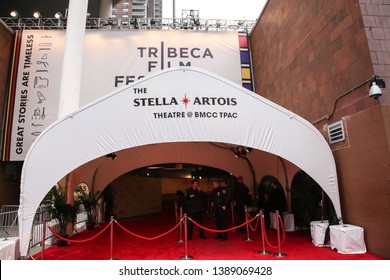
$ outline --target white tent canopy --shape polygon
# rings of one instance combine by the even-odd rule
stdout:
[[[29,151],[25,160],[22,173],[19,215],[19,225],[21,248],[21,256],[27,256],[28,244],[34,216],[39,204],[52,186],[67,174],[79,166],[112,152],[150,144],[178,142],[215,142],[246,146],[274,154],[291,162],[311,176],[324,190],[333,202],[337,215],[341,218],[341,213],[335,162],[331,151],[326,141],[316,128],[299,116],[225,79],[204,70],[192,67],[179,67],[165,70],[151,75],[130,86],[118,90],[83,107],[48,127],[35,141]]]

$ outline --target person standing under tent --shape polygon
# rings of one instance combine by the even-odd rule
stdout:
[[[192,180],[192,186],[187,192],[185,196],[184,203],[184,210],[188,217],[197,223],[202,226],[203,224],[203,213],[205,209],[206,203],[206,195],[200,188],[198,180]],[[192,240],[193,230],[193,223],[189,220],[187,224],[188,226],[188,240]],[[203,229],[199,227],[199,234],[201,239],[206,239]]]
[[[271,184],[271,191],[269,201],[270,212],[274,212],[278,211],[281,218],[286,209],[286,205],[287,201],[285,193],[282,186],[278,186],[277,182],[273,181]]]
[[[270,194],[268,193],[264,193],[263,198],[263,200],[261,204],[260,205],[260,209],[264,210],[263,211],[264,217],[265,227],[270,227]]]
[[[213,190],[211,196],[211,202],[214,210],[216,226],[217,230],[226,230],[228,227],[227,221],[228,217],[228,213],[227,213],[230,202],[226,188],[227,187],[221,186],[220,181],[214,180],[213,183]],[[228,235],[226,231],[222,233],[218,232],[215,238],[222,241],[226,241]]]
[[[237,177],[237,182],[235,186],[234,193],[234,197],[236,210],[237,218],[237,224],[239,225],[245,222],[246,219],[245,206],[251,206],[251,193],[249,189],[243,182],[243,175],[242,177],[241,175]],[[245,232],[245,227],[241,227],[238,231],[241,232]]]
[[[180,209],[182,209],[185,196],[184,192],[181,190],[177,190],[175,194],[175,206],[177,221],[180,219]]]

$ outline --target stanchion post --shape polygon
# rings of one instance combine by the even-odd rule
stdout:
[[[179,222],[180,220],[179,231],[179,240],[176,241],[179,243],[180,243],[184,242],[182,238],[182,227],[183,221],[182,223],[183,216],[182,207],[180,207],[180,217]]]
[[[44,260],[45,243],[46,236],[46,232],[47,224],[46,219],[43,220],[43,224],[42,229],[43,227],[42,239],[41,248],[42,246],[41,255],[41,259]]]
[[[184,228],[185,242],[184,240],[185,246],[185,255],[180,257],[182,259],[191,259],[194,257],[189,255],[188,254],[188,232],[187,228],[188,230],[187,222],[188,224],[188,219],[187,214],[184,214]]]
[[[266,250],[265,249],[265,239],[264,235],[265,231],[264,220],[264,214],[262,210],[260,211],[261,225],[261,233],[262,245],[263,249],[257,253],[264,255],[268,255],[272,253]]]
[[[111,223],[110,230],[110,260],[116,260],[113,256],[113,250],[114,234],[114,218],[115,217],[111,216],[110,223]]]
[[[175,208],[175,222],[178,223],[179,219],[180,219],[178,215],[178,210],[177,203],[175,200],[174,204]]]
[[[245,206],[245,217],[246,225],[247,237],[243,240],[248,241],[253,241],[253,237],[252,239],[249,235],[249,227],[248,220],[249,220],[248,218],[249,214],[247,210],[247,206],[245,204],[244,208]]]
[[[235,203],[231,202],[231,210],[232,222],[233,228],[235,226],[234,211],[234,204]],[[236,232],[235,228],[233,231],[232,229],[232,232]]]
[[[279,211],[277,210],[276,210],[276,216],[275,214],[276,219],[277,231],[278,247],[278,252],[274,254],[274,256],[279,257],[284,257],[288,255],[283,253],[281,251],[280,231],[280,224],[279,219],[280,219],[279,215]]]

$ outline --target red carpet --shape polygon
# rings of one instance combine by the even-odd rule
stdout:
[[[329,248],[317,247],[312,244],[310,234],[305,234],[298,232],[286,232],[285,241],[281,247],[281,252],[287,255],[283,257],[274,256],[279,250],[266,245],[265,250],[273,253],[269,255],[258,254],[263,250],[260,228],[255,232],[250,231],[250,236],[254,241],[246,241],[247,234],[235,232],[229,232],[228,241],[214,240],[215,232],[206,232],[207,240],[198,238],[198,229],[194,227],[194,238],[188,242],[186,254],[184,242],[176,242],[181,238],[176,230],[168,234],[163,234],[175,227],[175,218],[171,210],[166,212],[133,219],[117,221],[126,231],[114,223],[113,245],[111,248],[110,237],[110,227],[96,238],[90,239],[104,229],[105,225],[96,226],[94,230],[86,230],[70,238],[76,240],[89,240],[79,243],[74,242],[65,247],[52,246],[44,251],[44,260],[105,260],[113,258],[123,260],[176,260],[184,256],[192,256],[194,260],[274,260],[278,259],[289,260],[384,260],[382,258],[370,253],[360,254],[341,254],[334,251]],[[277,246],[277,232],[272,229],[267,229],[268,240],[272,245]],[[215,229],[214,221],[205,215],[205,226],[211,229]],[[131,235],[127,231],[149,238],[160,237],[153,240],[147,240]],[[41,259],[41,253],[37,253],[34,258]]]

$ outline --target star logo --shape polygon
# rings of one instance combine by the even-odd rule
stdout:
[[[187,97],[185,93],[185,97],[181,100],[182,102],[185,106],[187,109],[187,105],[188,105],[190,101]]]

